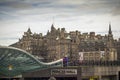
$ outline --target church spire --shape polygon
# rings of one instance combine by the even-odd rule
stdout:
[[[111,23],[109,23],[109,27],[108,36],[108,40],[113,40],[113,36],[111,28]]]
[[[108,34],[112,34],[111,25],[111,23],[109,23],[109,30]]]

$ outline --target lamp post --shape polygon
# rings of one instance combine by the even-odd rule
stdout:
[[[71,61],[71,38],[69,34],[66,38],[68,47],[67,57],[69,58],[69,64]]]
[[[13,68],[13,66],[11,65],[10,66],[9,64],[8,69],[10,72]],[[9,71],[9,80],[11,80],[10,73]]]

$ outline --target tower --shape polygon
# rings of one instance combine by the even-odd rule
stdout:
[[[116,50],[114,46],[114,41],[112,32],[111,28],[111,24],[109,22],[109,28],[108,35],[107,46],[108,50],[108,54],[107,57],[108,55],[108,60],[112,61],[117,60],[117,54]]]
[[[108,37],[108,41],[113,40],[113,36],[111,28],[111,24],[109,22],[109,26]]]
[[[32,34],[31,29],[29,27],[27,31],[29,34]]]
[[[111,24],[109,24],[109,34],[112,34],[111,28]]]

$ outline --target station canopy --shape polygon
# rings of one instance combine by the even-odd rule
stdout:
[[[23,50],[17,48],[11,47],[5,47],[1,46],[3,47],[0,46],[0,76],[12,77],[15,76],[21,75],[23,73],[31,71],[43,69],[52,67],[61,66],[62,66],[62,59],[52,62],[48,63],[45,63],[40,61],[32,55],[29,53]]]

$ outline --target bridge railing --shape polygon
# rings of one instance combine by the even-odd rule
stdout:
[[[120,66],[120,60],[116,60],[118,61],[85,61],[79,62],[81,61],[77,61],[67,62],[69,63],[68,66]]]

